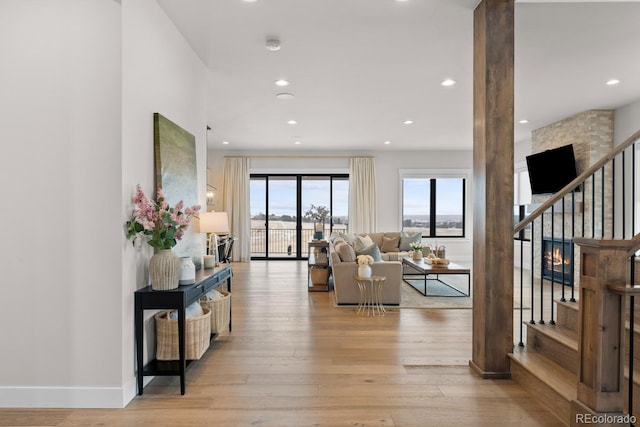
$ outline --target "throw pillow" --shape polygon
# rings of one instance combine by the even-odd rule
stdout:
[[[383,237],[382,247],[380,248],[382,252],[398,252],[399,250],[398,246],[399,244],[399,238],[397,237]]]
[[[354,250],[349,244],[345,243],[339,243],[334,246],[335,250],[338,254],[343,262],[355,262],[356,255]]]
[[[341,231],[340,236],[348,243],[353,244],[357,237],[354,233],[342,233]]]
[[[416,242],[418,243],[422,241],[422,234],[419,230],[415,232],[400,232],[400,240],[399,247],[400,251],[410,251],[411,249],[410,244]]]
[[[365,248],[367,248],[373,244],[374,244],[373,240],[367,235],[363,236],[357,236],[355,241],[354,242],[353,246],[356,253]]]
[[[359,255],[371,255],[375,263],[381,261],[381,255],[380,250],[376,244],[374,243],[373,243],[367,247],[363,248],[358,251],[356,251],[356,257]]]

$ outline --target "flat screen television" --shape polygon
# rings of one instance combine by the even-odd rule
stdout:
[[[577,177],[576,163],[572,144],[534,154],[526,157],[529,176],[532,194],[543,194],[556,193]]]

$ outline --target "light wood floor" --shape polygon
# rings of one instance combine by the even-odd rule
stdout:
[[[361,426],[411,427],[438,426],[555,426],[559,423],[553,415],[528,395],[520,386],[509,380],[482,380],[470,371],[472,311],[463,309],[407,309],[389,308],[386,317],[357,317],[353,308],[335,308],[327,292],[308,293],[306,289],[306,266],[304,262],[258,261],[233,265],[233,332],[222,334],[204,356],[188,371],[186,395],[181,396],[176,378],[157,378],[123,410],[0,410],[0,425],[83,426],[87,425],[224,426]]]

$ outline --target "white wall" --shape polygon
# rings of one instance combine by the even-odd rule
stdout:
[[[617,146],[623,142],[640,129],[640,100],[615,110],[614,117],[614,146]]]
[[[403,169],[436,169],[465,170],[472,171],[472,151],[413,151],[325,152],[302,152],[298,150],[277,153],[255,151],[249,152],[229,150],[219,150],[209,149],[209,183],[218,188],[218,201],[222,196],[222,173],[225,156],[251,156],[251,173],[349,173],[349,156],[374,156],[376,161],[378,201],[377,216],[378,230],[383,231],[399,230],[401,226],[401,215],[400,206],[401,200],[399,171]],[[447,257],[460,261],[472,261],[472,207],[471,186],[470,181],[467,186],[467,237],[463,239],[438,239],[438,244],[447,245]],[[318,158],[304,158],[304,156],[318,156]]]
[[[625,236],[622,235],[623,211],[622,185],[623,181],[622,176],[622,167],[619,157],[616,164],[616,174],[615,178],[616,188],[616,203],[615,210],[616,238],[630,238],[633,234],[638,232],[640,220],[640,193],[638,193],[640,187],[636,181],[636,225],[635,230],[632,226],[632,220],[631,215],[627,213],[624,218],[625,226]],[[634,134],[640,130],[640,100],[615,110],[614,117],[614,146],[618,146]],[[632,156],[630,150],[627,150],[625,157],[625,196],[624,200],[626,210],[629,211],[632,201],[632,189],[631,182],[633,178],[632,169]],[[638,171],[638,162],[640,152],[636,151],[636,180],[640,179],[640,174]]]
[[[3,243],[0,247],[3,295],[0,299],[0,336],[3,342],[0,357],[0,406],[101,406],[121,402],[122,342],[121,235],[121,59],[120,55],[121,31],[120,6],[112,0],[61,0],[54,2],[46,0],[5,0],[0,3],[0,94],[0,139],[4,148],[0,160],[0,184],[3,207],[0,211],[0,220],[3,225]]]
[[[0,253],[2,257],[3,296],[0,300],[0,332],[3,342],[0,354],[0,407],[122,407],[135,396],[135,360],[133,314],[133,292],[147,283],[146,263],[152,252],[147,248],[137,252],[124,238],[124,223],[131,214],[131,197],[138,182],[148,192],[153,192],[153,112],[160,112],[196,136],[200,198],[204,202],[206,150],[205,89],[206,69],[154,0],[113,1],[57,0],[3,0],[0,4],[0,115],[3,119],[0,135],[5,152],[0,158],[0,185],[3,202],[0,218],[5,225]]]
[[[163,11],[154,0],[123,1],[123,45],[122,52],[123,62],[122,73],[123,77],[122,184],[120,221],[122,225],[130,216],[133,208],[131,199],[137,183],[141,185],[146,194],[154,194],[154,176],[153,113],[157,111],[195,136],[199,189],[199,199],[202,206],[206,205],[206,111],[205,102],[206,80],[206,68]],[[135,394],[135,357],[133,319],[134,291],[148,284],[148,260],[153,251],[147,244],[139,252],[126,240],[120,229],[123,270],[123,289],[121,305],[122,329],[122,382],[125,394],[124,401],[128,402]],[[153,321],[147,321],[145,333],[146,338],[146,361],[153,352],[154,336]],[[148,320],[154,312],[147,312]]]

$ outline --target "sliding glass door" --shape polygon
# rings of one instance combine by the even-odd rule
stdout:
[[[333,228],[347,230],[348,206],[348,175],[258,175],[251,175],[250,195],[252,259],[304,259],[307,255],[307,243],[314,238],[314,221],[304,215],[312,208],[320,208],[328,213],[323,230],[325,238],[329,236]]]

